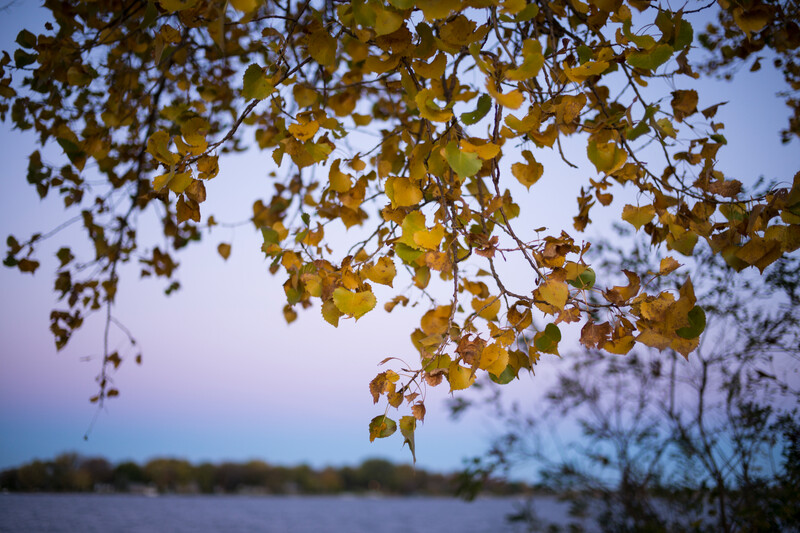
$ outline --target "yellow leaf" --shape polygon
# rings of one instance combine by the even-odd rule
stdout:
[[[677,134],[672,124],[667,117],[656,120],[656,124],[660,132],[665,136],[673,138],[676,138]]]
[[[653,322],[665,322],[672,306],[675,303],[674,296],[670,293],[663,292],[657,296],[659,297],[649,298],[641,303],[639,307],[640,313],[642,317]]]
[[[338,309],[333,300],[328,300],[322,303],[321,312],[324,319],[329,323],[335,327],[338,327],[338,322],[340,317],[344,314]]]
[[[688,360],[689,354],[699,346],[700,338],[686,339],[678,337],[674,337],[669,347],[684,356],[684,358]]]
[[[574,68],[564,67],[563,71],[569,80],[576,83],[582,83],[592,76],[598,75],[605,71],[609,67],[609,63],[605,61],[587,61],[587,62]]]
[[[299,108],[303,108],[312,106],[319,101],[320,95],[313,88],[298,82],[294,84],[292,90],[294,101]]]
[[[625,355],[633,348],[635,341],[634,337],[632,335],[628,335],[607,342],[603,345],[603,349],[611,353],[619,355]]]
[[[610,302],[617,305],[624,304],[639,292],[640,286],[640,278],[636,273],[626,270],[622,270],[628,279],[629,283],[627,286],[616,286],[608,291],[604,292],[604,297]]]
[[[525,100],[524,95],[516,89],[504,94],[499,92],[494,81],[491,77],[487,79],[486,85],[488,93],[494,98],[497,103],[504,107],[512,109],[518,109]]]
[[[506,71],[506,78],[517,81],[521,81],[536,77],[544,63],[544,57],[542,53],[541,43],[536,39],[526,39],[523,43],[522,54],[523,62],[519,68]]]
[[[435,251],[429,251],[423,256],[425,264],[431,269],[441,272],[452,270],[452,266],[447,254],[447,253]]]
[[[154,177],[153,182],[153,188],[155,191],[159,191],[163,189],[172,178],[172,176],[175,174],[172,172],[163,174]]]
[[[621,168],[627,160],[628,153],[623,149],[619,148],[615,142],[611,142],[598,145],[593,139],[588,145],[587,150],[588,157],[595,166],[598,172],[603,172],[610,174]]]
[[[307,141],[314,137],[319,129],[319,123],[315,120],[302,124],[292,124],[287,127],[290,134],[300,141]]]
[[[437,223],[430,231],[426,229],[415,232],[413,237],[415,243],[420,247],[430,250],[437,250],[444,236],[445,230],[441,224]]]
[[[562,95],[556,98],[552,101],[556,114],[556,123],[568,125],[576,121],[580,116],[582,110],[586,104],[587,98],[585,94],[581,93],[577,95]]]
[[[430,22],[448,17],[451,11],[459,8],[461,4],[461,0],[426,0],[418,3],[417,5],[423,12],[425,19]]]
[[[377,36],[388,35],[398,30],[404,24],[404,18],[401,14],[389,9],[378,8],[376,11],[376,21],[374,29]]]
[[[644,225],[650,222],[655,215],[655,207],[652,205],[648,205],[640,207],[636,207],[631,205],[625,205],[622,214],[622,219],[633,225],[637,231]]]
[[[310,35],[308,39],[308,51],[310,56],[318,63],[323,66],[331,65],[336,61],[337,41],[334,37],[332,37],[326,30],[322,29]]]
[[[306,273],[301,276],[306,292],[310,295],[314,297],[321,297],[322,293],[322,281],[320,276],[310,273]]]
[[[358,292],[354,292],[339,286],[333,293],[333,300],[338,310],[345,314],[350,315],[357,319],[373,309],[376,304],[376,299],[373,293],[367,290]]]
[[[435,94],[429,89],[423,89],[416,94],[415,101],[418,107],[421,117],[434,122],[448,122],[453,116],[451,109],[441,109],[434,101]]]
[[[189,9],[195,6],[198,2],[198,0],[158,0],[159,3],[167,12],[172,13],[183,10]]]
[[[480,145],[475,145],[465,140],[461,140],[460,146],[463,152],[470,153],[476,153],[482,160],[490,160],[496,157],[500,151],[500,146],[493,143],[488,143]]]
[[[352,185],[352,176],[341,172],[339,168],[340,164],[340,159],[336,159],[331,165],[329,172],[329,176],[330,188],[335,191],[341,193],[345,193],[351,189]]]
[[[746,9],[739,7],[734,8],[733,13],[734,21],[745,34],[750,38],[750,34],[760,31],[770,20],[772,16],[769,9],[766,5],[757,5],[752,9]]]
[[[460,365],[454,360],[450,365],[447,377],[450,384],[450,390],[452,391],[465,389],[471,386],[475,382],[475,377],[470,368],[464,367]]]
[[[515,15],[522,11],[528,4],[526,0],[504,0],[502,4],[501,12],[505,14]]]
[[[246,13],[252,12],[260,5],[261,1],[259,0],[229,0],[231,6],[240,11]]]
[[[486,299],[474,298],[471,302],[472,308],[477,312],[479,316],[489,321],[496,320],[501,307],[501,302],[499,298],[495,296],[490,296]]]
[[[456,53],[465,46],[469,45],[473,42],[481,37],[481,34],[475,34],[477,23],[460,14],[449,20],[439,28],[439,38],[436,42],[439,48],[449,53]]]
[[[535,131],[531,131],[528,133],[532,140],[539,146],[545,146],[552,147],[558,136],[558,126],[554,123],[549,124],[543,132]]]
[[[422,192],[418,186],[408,178],[402,177],[392,177],[387,178],[385,188],[387,195],[392,203],[392,208],[411,206],[416,205],[422,200],[423,196]]]
[[[181,173],[177,173],[171,172],[157,176],[153,180],[153,186],[154,190],[158,191],[162,190],[165,186],[177,194],[183,193],[191,184],[193,180],[191,171]]]
[[[479,368],[486,370],[498,377],[505,369],[508,365],[509,357],[508,351],[504,347],[497,343],[493,343],[485,347],[481,354]]]
[[[535,160],[531,152],[525,149],[522,153],[523,157],[527,160],[527,163],[514,163],[511,168],[512,174],[516,177],[518,181],[529,189],[534,184],[540,179],[543,173],[543,166]]]
[[[197,161],[198,179],[213,179],[219,173],[218,161],[218,156],[202,156]]]
[[[665,335],[660,331],[653,329],[645,329],[634,339],[638,342],[645,345],[659,350],[663,350],[669,347],[675,337]]]
[[[694,90],[676,90],[671,93],[673,97],[671,103],[675,119],[680,123],[684,118],[693,114],[697,111],[698,97],[698,93]]]
[[[396,275],[396,269],[392,260],[388,257],[385,256],[380,258],[374,266],[370,265],[362,271],[366,278],[373,282],[385,285],[392,286],[393,280]]]
[[[174,175],[167,185],[170,190],[177,194],[183,193],[191,184],[193,180],[191,170],[186,172],[178,173]]]
[[[659,275],[665,275],[675,270],[681,266],[674,258],[670,257],[665,257],[660,263]]]
[[[159,161],[168,165],[176,165],[180,159],[179,155],[171,152],[169,149],[170,137],[167,132],[159,130],[155,132],[148,138],[147,145],[147,151],[155,158]]]
[[[208,144],[205,137],[208,132],[209,125],[207,121],[200,117],[195,117],[188,120],[181,125],[181,131],[184,141],[192,148],[188,151],[194,155],[200,155],[207,149]]]
[[[569,295],[569,288],[565,282],[552,279],[548,279],[537,288],[533,293],[534,299],[534,303],[539,309],[548,314],[555,314],[563,310],[567,302]]]
[[[354,122],[358,126],[365,126],[370,124],[373,118],[371,115],[367,115],[355,113],[353,113],[350,115]]]
[[[424,78],[433,79],[441,78],[445,71],[446,63],[446,57],[444,53],[440,51],[434,59],[429,63],[419,60],[414,61],[412,67],[416,74]]]
[[[421,319],[421,330],[427,335],[443,335],[448,331],[452,306],[448,305],[442,305],[444,306],[439,306],[426,312]]]

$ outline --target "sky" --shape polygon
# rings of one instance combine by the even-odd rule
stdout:
[[[398,436],[369,443],[368,420],[383,412],[383,404],[373,405],[367,384],[378,371],[377,362],[391,355],[415,361],[409,335],[418,323],[421,308],[398,308],[390,315],[376,310],[357,321],[343,321],[337,329],[324,322],[315,308],[301,313],[297,321],[287,326],[282,314],[282,278],[269,275],[260,247],[261,236],[246,225],[236,228],[216,228],[202,243],[179,254],[181,291],[165,298],[163,281],[139,281],[135,266],[123,272],[115,314],[135,336],[144,358],[141,367],[132,363],[134,353],[120,339],[119,346],[128,357],[113,378],[121,396],[108,402],[100,412],[88,399],[98,390],[94,381],[102,348],[102,319],[90,319],[65,349],[56,353],[47,318],[56,301],[52,288],[56,249],[63,243],[83,240],[78,229],[67,229],[60,238],[44,243],[37,256],[42,265],[33,276],[3,267],[0,271],[0,469],[67,451],[104,456],[114,461],[170,456],[209,461],[259,459],[278,464],[346,465],[374,456],[406,462],[412,458]],[[780,76],[766,67],[757,76],[744,71],[733,84],[708,80],[695,85],[701,95],[700,108],[728,99],[716,118],[726,123],[727,146],[720,154],[722,170],[748,184],[760,175],[789,181],[800,166],[798,144],[780,145],[778,132],[787,119],[784,104],[773,96],[783,85]],[[34,148],[34,138],[2,122],[0,126],[0,157],[4,165],[0,186],[0,234],[27,238],[32,232],[50,230],[67,218],[56,198],[41,200],[25,180],[28,153]],[[416,433],[418,466],[438,471],[459,469],[465,458],[481,453],[500,429],[490,417],[476,410],[454,422],[448,416],[446,386],[428,390],[427,417]],[[254,197],[267,197],[269,154],[250,153],[222,159],[222,174],[209,183],[207,209],[222,221],[246,220]],[[582,163],[579,170],[544,177],[524,199],[523,211],[532,226],[568,227],[575,210],[575,191],[588,174],[584,153],[577,144],[573,159]],[[42,17],[34,1],[14,2],[0,18],[0,49],[13,51],[13,39],[21,27],[41,27]],[[507,386],[507,395],[530,405],[556,374],[556,364],[539,366],[535,377],[526,376]],[[624,195],[603,213],[592,214],[601,227],[590,230],[597,236],[621,208]],[[224,262],[215,249],[219,241],[233,244],[230,259]],[[61,151],[50,146],[44,156],[57,161]],[[155,227],[154,221],[144,218],[141,225]]]

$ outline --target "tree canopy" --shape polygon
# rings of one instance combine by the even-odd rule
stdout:
[[[645,277],[623,269],[625,284],[614,285],[615,272],[595,272],[584,256],[590,245],[540,219],[538,229],[520,221],[527,195],[536,195],[537,181],[585,157],[591,164],[576,200],[574,231],[586,230],[595,205],[607,206],[626,189],[635,192],[620,218],[678,257],[707,246],[736,271],[765,267],[800,246],[800,174],[752,192],[717,168],[727,140],[715,115],[723,100],[702,106],[696,89],[660,90],[658,83],[696,80],[701,72],[728,75],[750,59],[755,70],[766,57],[782,70],[791,90],[783,95],[791,109],[782,140],[800,136],[800,83],[798,5],[769,0],[720,1],[678,8],[647,0],[280,0],[45,0],[53,20],[39,36],[24,29],[17,36],[18,48],[0,58],[0,117],[21,130],[34,130],[41,148],[57,146],[64,157],[52,163],[38,150],[30,154],[27,179],[40,196],[60,195],[70,223],[82,224],[93,252],[83,257],[69,241],[59,249],[54,289],[64,304],[51,312],[51,330],[59,349],[93,312],[106,319],[106,344],[95,402],[118,395],[108,378],[123,358],[107,342],[122,265],[141,264],[141,275],[167,278],[168,293],[178,288],[175,252],[202,238],[218,221],[203,209],[207,183],[225,169],[225,154],[250,149],[263,151],[274,183],[269,197],[255,197],[249,221],[263,236],[263,252],[284,283],[286,321],[316,303],[329,324],[375,312],[377,284],[392,289],[382,307],[419,306],[421,321],[410,337],[420,357],[384,360],[389,367],[368,384],[374,401],[387,406],[369,425],[372,440],[400,431],[413,452],[415,423],[425,417],[425,387],[468,388],[484,373],[498,383],[508,383],[546,354],[558,354],[563,327],[574,322],[584,346],[624,355],[638,344],[691,356],[706,325],[688,276],[670,289],[652,281],[673,274],[680,262],[671,255]],[[37,247],[45,239],[58,237],[58,229],[26,238],[9,236],[5,265],[31,274],[38,268]],[[143,211],[158,212],[166,244],[143,247],[137,221]],[[510,260],[524,266],[528,274],[506,275],[501,263]],[[231,243],[218,244],[223,259],[231,253]],[[395,422],[388,408],[403,409]]]

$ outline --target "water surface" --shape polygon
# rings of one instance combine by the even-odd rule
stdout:
[[[144,533],[156,532],[193,533],[219,532],[318,533],[322,532],[377,533],[451,532],[476,533],[520,532],[527,530],[522,524],[511,524],[504,518],[518,509],[523,500],[519,498],[480,498],[471,503],[452,498],[415,497],[403,498],[379,498],[336,496],[188,496],[170,495],[155,497],[128,495],[68,494],[0,494],[0,532],[14,532],[91,533],[95,532]],[[548,498],[537,501],[536,508],[540,517],[559,523],[566,515],[566,504]]]

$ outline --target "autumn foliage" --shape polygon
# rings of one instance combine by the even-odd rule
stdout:
[[[706,327],[690,278],[680,279],[679,290],[650,290],[652,279],[676,275],[680,257],[707,245],[733,269],[764,268],[800,246],[800,176],[753,193],[715,167],[726,145],[722,124],[714,121],[721,102],[688,87],[648,97],[664,78],[689,87],[702,71],[718,72],[766,49],[776,58],[793,90],[786,98],[793,112],[783,136],[787,141],[798,135],[798,9],[775,1],[721,1],[672,11],[649,0],[282,0],[45,0],[53,20],[42,35],[20,31],[17,48],[0,59],[0,116],[21,130],[35,130],[41,146],[57,144],[64,157],[59,164],[46,164],[38,150],[30,155],[28,180],[42,196],[58,194],[93,244],[94,256],[76,258],[68,244],[59,250],[55,287],[64,305],[51,313],[51,330],[60,349],[89,314],[100,311],[111,324],[120,264],[139,261],[143,275],[169,279],[168,293],[177,288],[175,252],[200,238],[218,222],[203,209],[207,183],[225,170],[225,154],[248,148],[261,151],[273,169],[273,196],[254,199],[250,221],[263,235],[263,251],[286,290],[285,317],[291,323],[300,308],[316,307],[329,324],[409,304],[421,309],[419,327],[410,334],[419,357],[393,358],[368,386],[375,402],[388,404],[370,424],[370,438],[387,437],[399,428],[413,451],[415,422],[424,418],[425,387],[467,388],[483,373],[502,385],[535,365],[541,354],[558,354],[563,327],[580,327],[581,343],[614,354],[627,354],[637,343],[690,356]],[[625,284],[615,285],[615,272],[596,272],[585,260],[589,244],[571,232],[519,224],[520,214],[540,179],[583,160],[589,161],[575,210],[574,232],[588,228],[592,208],[607,206],[626,189],[637,192],[620,217],[673,254],[645,277],[624,270]],[[49,233],[9,239],[6,265],[27,273],[37,270],[36,247]],[[136,213],[157,208],[168,247],[140,247]],[[106,349],[97,401],[118,394],[106,378],[122,357]],[[528,273],[504,277],[497,264],[516,260]],[[351,242],[330,242],[325,231],[345,227]],[[395,296],[379,302],[373,287],[390,286]],[[700,45],[715,59],[698,63],[692,50]],[[232,245],[221,242],[218,253],[227,259]],[[402,410],[398,422],[389,417],[390,407]],[[100,178],[107,187],[89,187]]]

